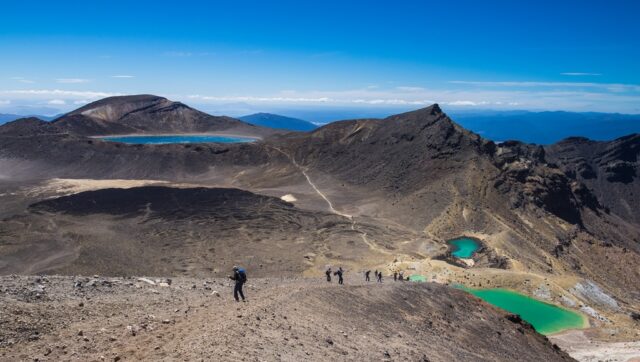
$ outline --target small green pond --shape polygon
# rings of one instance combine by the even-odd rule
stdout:
[[[474,289],[458,286],[459,288],[466,291],[495,306],[514,314],[518,314],[524,320],[530,323],[539,333],[547,335],[559,332],[568,329],[575,329],[585,327],[587,320],[583,315],[561,307],[538,300],[517,292],[505,289]]]
[[[409,276],[409,280],[415,282],[426,282],[426,277],[422,275],[416,274],[414,275]]]
[[[453,248],[452,255],[458,258],[467,259],[472,258],[474,254],[481,246],[480,242],[471,238],[465,237],[455,238],[446,242]]]

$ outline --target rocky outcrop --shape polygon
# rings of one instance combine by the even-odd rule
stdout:
[[[559,165],[566,175],[576,181],[585,185],[604,208],[633,223],[640,224],[640,209],[633,206],[640,204],[640,178],[638,174],[640,170],[640,134],[636,134],[605,142],[587,140],[583,138],[570,138],[553,145],[546,147],[549,160]],[[596,202],[590,196],[587,202],[592,205]],[[579,191],[584,194],[583,190]]]

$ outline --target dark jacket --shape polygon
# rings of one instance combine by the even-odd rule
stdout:
[[[237,283],[242,283],[246,282],[246,273],[241,269],[234,271],[234,273],[231,277],[230,275],[230,279],[235,281]]]

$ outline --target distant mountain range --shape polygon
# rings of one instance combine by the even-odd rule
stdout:
[[[551,111],[543,112],[515,111],[493,111],[459,112],[451,111],[450,115],[456,122],[488,139],[495,141],[517,140],[525,142],[545,145],[557,142],[568,137],[577,136],[602,141],[615,139],[630,134],[640,132],[640,115],[631,115],[614,113],[578,112]]]
[[[4,114],[0,113],[0,125],[9,122],[22,118],[29,118],[33,117],[41,119],[41,120],[50,121],[61,116],[61,115],[48,116],[40,115],[26,115],[8,114]]]
[[[525,142],[546,145],[557,142],[568,137],[585,137],[597,141],[612,140],[630,134],[640,132],[640,115],[635,115],[611,113],[554,111],[536,112],[520,110],[512,111],[481,110],[473,111],[459,111],[454,110],[448,113],[457,123],[487,139],[499,142],[510,140],[517,140]],[[256,126],[294,131],[310,131],[316,129],[317,125],[299,118],[290,117],[271,113],[256,113],[236,118]],[[21,118],[31,117],[49,121],[58,118],[65,118],[60,115],[55,116],[0,114],[0,125]],[[357,118],[378,118],[389,113],[384,110],[373,111],[356,114]],[[337,111],[332,120],[344,119],[353,115],[346,109],[343,114]],[[71,116],[75,112],[71,112],[65,116]],[[310,112],[309,117],[314,117]],[[200,116],[206,115],[202,112]]]
[[[257,113],[237,118],[251,124],[259,126],[279,129],[283,129],[295,131],[309,131],[318,127],[310,122],[303,120],[270,113]]]

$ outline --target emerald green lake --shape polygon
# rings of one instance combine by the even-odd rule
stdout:
[[[416,274],[417,275],[413,275],[409,276],[409,280],[411,281],[418,282],[426,282],[426,278],[425,276]]]
[[[471,289],[463,287],[458,287],[495,306],[512,313],[517,314],[524,320],[532,324],[536,331],[542,334],[553,334],[568,329],[584,328],[586,319],[580,314],[564,308],[540,301],[522,294],[506,289]]]
[[[472,258],[473,254],[480,248],[481,244],[477,241],[473,239],[466,237],[459,237],[461,238],[454,239],[447,242],[453,249],[452,254],[454,257],[461,258],[465,259]]]

